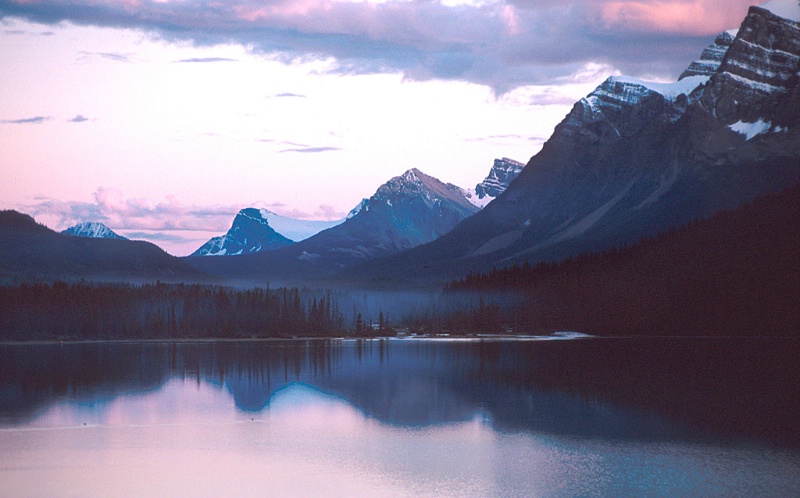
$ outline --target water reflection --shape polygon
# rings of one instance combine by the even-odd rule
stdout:
[[[340,397],[369,416],[397,426],[421,427],[486,418],[498,430],[539,432],[574,436],[649,440],[736,437],[759,438],[782,446],[800,446],[800,435],[794,425],[800,414],[796,386],[800,384],[800,344],[797,340],[725,339],[604,339],[540,343],[491,341],[451,342],[395,340],[363,341],[308,341],[111,344],[107,343],[6,346],[0,347],[0,423],[12,424],[31,419],[54,404],[65,400],[94,407],[125,394],[153,392],[174,377],[219,386],[230,392],[239,411],[258,413],[268,406],[277,391],[297,382]]]
[[[106,494],[116,486],[127,485],[133,494],[428,495],[439,496],[536,495],[796,495],[800,485],[800,453],[795,423],[800,417],[796,389],[800,376],[798,340],[594,339],[559,342],[312,341],[34,345],[0,347],[0,477],[8,494],[49,494],[60,489],[81,494]]]

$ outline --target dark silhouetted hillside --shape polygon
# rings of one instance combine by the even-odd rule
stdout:
[[[130,281],[153,281],[158,279],[172,281],[204,279],[203,274],[178,258],[171,256],[155,245],[147,242],[115,239],[76,237],[55,232],[39,224],[30,216],[13,211],[0,211],[0,283],[87,279],[101,281],[125,280]]]
[[[528,329],[541,328],[571,329],[596,334],[636,334],[769,336],[800,335],[800,184],[792,188],[757,200],[750,204],[694,223],[682,229],[669,232],[622,250],[615,250],[599,255],[586,255],[557,264],[519,265],[485,274],[473,274],[450,285],[450,289],[490,291],[515,289],[527,294],[527,307],[516,315],[519,324]]]

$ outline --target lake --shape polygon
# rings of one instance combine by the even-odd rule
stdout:
[[[0,496],[127,495],[232,496],[800,496],[800,341],[793,339],[584,338],[568,340],[460,340],[454,339],[314,340],[153,343],[78,343],[0,346]]]

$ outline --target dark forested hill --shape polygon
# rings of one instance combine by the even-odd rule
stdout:
[[[758,199],[751,204],[694,223],[682,229],[666,233],[626,249],[612,251],[599,255],[586,255],[557,264],[513,267],[484,274],[473,274],[450,285],[451,290],[466,289],[485,291],[514,289],[525,293],[527,306],[516,318],[528,328],[571,329],[600,334],[735,335],[800,335],[800,188],[799,184],[790,189]]]
[[[32,217],[15,211],[0,211],[0,282],[5,284],[21,282],[86,279],[101,281],[113,281],[117,280],[140,281],[171,280],[175,281],[205,279],[203,274],[180,259],[170,255],[155,245],[144,241],[78,237],[58,233],[36,223]]]

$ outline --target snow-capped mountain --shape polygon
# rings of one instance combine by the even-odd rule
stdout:
[[[61,233],[68,235],[80,237],[97,238],[120,239],[127,240],[127,238],[119,235],[102,223],[98,222],[83,222],[77,224],[62,231]]]
[[[248,266],[235,266],[224,262],[195,259],[193,263],[207,271],[230,275],[240,272],[245,276],[262,275],[268,278],[302,278],[327,276],[346,268],[375,258],[392,254],[429,242],[441,236],[478,210],[465,196],[464,190],[454,185],[444,183],[415,169],[411,169],[391,179],[376,190],[375,194],[359,203],[344,222],[288,247],[255,255],[247,260]]]
[[[525,165],[517,161],[505,157],[501,159],[495,159],[492,167],[486,178],[473,189],[470,189],[465,192],[465,196],[475,205],[480,208],[484,207],[495,198],[505,191],[508,186],[521,172]]]
[[[212,238],[190,256],[210,256],[239,255],[272,250],[292,244],[293,241],[275,231],[270,225],[269,216],[274,214],[266,210],[253,208],[246,208],[239,211],[226,235]]]
[[[652,83],[629,77],[611,77],[575,105],[540,151],[501,196],[438,240],[394,257],[370,263],[351,272],[357,278],[388,279],[401,275],[416,279],[440,275],[448,278],[478,269],[485,270],[518,262],[556,260],[588,251],[596,252],[626,244],[752,200],[755,196],[786,187],[800,179],[800,5],[797,0],[776,0],[750,9],[739,29],[720,35],[675,83]]]

